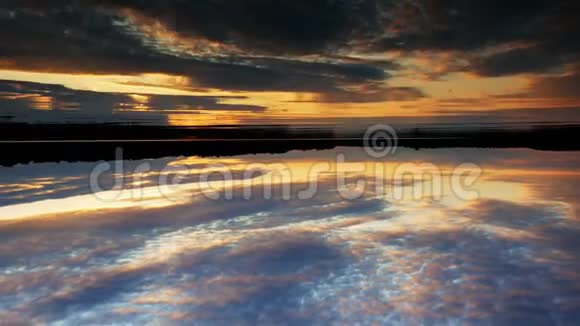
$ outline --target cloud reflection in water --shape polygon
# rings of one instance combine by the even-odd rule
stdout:
[[[0,316],[6,322],[20,321],[106,324],[111,323],[160,321],[171,324],[217,324],[390,323],[512,323],[516,322],[572,324],[580,318],[580,266],[577,252],[580,230],[577,211],[578,153],[546,153],[530,151],[474,150],[450,150],[402,151],[383,164],[430,161],[445,170],[466,160],[482,166],[485,172],[475,186],[482,197],[471,201],[459,201],[445,188],[440,199],[391,201],[370,191],[354,201],[339,197],[331,173],[323,174],[316,197],[304,200],[254,197],[248,201],[237,195],[231,200],[207,200],[196,190],[194,177],[187,179],[173,190],[186,200],[172,201],[153,192],[135,201],[99,203],[87,187],[88,175],[94,164],[79,163],[39,164],[0,169]],[[294,152],[283,155],[242,156],[229,159],[171,158],[152,161],[153,170],[142,176],[140,185],[154,189],[155,181],[166,165],[189,166],[191,171],[200,171],[210,164],[220,163],[239,171],[247,163],[283,162],[292,169],[296,190],[307,186],[307,165],[334,159],[337,152],[345,152],[349,162],[364,162],[368,160],[358,148],[321,152]],[[390,180],[390,186],[413,188],[413,184]],[[371,184],[375,178],[365,171],[356,175]],[[250,179],[260,189],[263,174]],[[125,162],[134,166],[140,162]],[[236,182],[248,182],[241,177]]]

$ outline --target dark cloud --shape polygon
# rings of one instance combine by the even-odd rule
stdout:
[[[539,48],[531,48],[517,49],[482,58],[476,61],[472,69],[480,75],[485,76],[499,76],[523,73],[544,73],[553,71],[560,67],[567,62],[561,55],[538,49]]]
[[[547,76],[534,80],[528,92],[527,96],[532,97],[545,97],[569,99],[572,98],[576,99],[580,98],[580,66],[576,66],[572,71],[560,76]]]
[[[17,1],[11,0],[0,5],[0,27],[4,32],[0,44],[0,67],[36,71],[102,74],[124,74],[161,73],[190,77],[194,87],[241,91],[282,91],[319,93],[318,100],[325,102],[376,102],[396,100],[412,100],[425,96],[420,89],[395,87],[383,84],[401,67],[397,62],[348,58],[344,53],[373,53],[400,49],[404,55],[411,53],[448,52],[457,55],[444,60],[468,60],[467,64],[447,63],[448,69],[437,76],[462,70],[493,77],[525,73],[538,74],[561,71],[565,66],[580,61],[580,47],[574,38],[580,31],[576,23],[577,2],[569,0],[500,1],[420,0],[383,1],[375,0],[252,0],[236,1],[210,0],[197,1],[83,0],[60,0],[49,4],[45,1],[33,0]],[[200,51],[187,52],[184,48],[168,46],[164,37],[147,34],[142,27],[158,23],[185,47],[195,39],[220,46],[216,51],[204,42]]]
[[[567,65],[551,74],[534,76],[526,90],[520,93],[513,94],[497,95],[493,98],[513,100],[522,99],[536,99],[547,98],[572,103],[568,106],[575,106],[575,100],[580,99],[580,94],[578,85],[580,84],[580,65]],[[569,118],[561,120],[568,122],[577,120],[579,111],[575,108]],[[551,119],[555,117],[551,114],[549,118]],[[557,110],[551,110],[551,112],[557,112]]]
[[[176,1],[153,2],[145,6],[138,1],[105,1],[117,7],[130,8],[141,14],[158,20],[180,33],[191,36],[202,36],[214,41],[234,44],[250,52],[283,53],[328,53],[337,48],[345,48],[356,51],[401,49],[406,51],[423,50],[471,52],[474,57],[472,70],[486,76],[498,76],[522,73],[540,73],[553,70],[567,63],[577,61],[579,48],[573,37],[580,31],[576,23],[575,14],[579,8],[577,2],[567,0],[555,1],[545,0],[523,1],[478,0],[469,2],[453,0],[394,1],[390,2],[366,0],[322,1],[270,1],[258,0],[238,1],[234,4],[211,0],[184,4]],[[515,42],[527,43],[530,47],[491,54],[482,54],[477,51],[487,48],[509,44]]]
[[[536,108],[519,108],[511,109],[507,108],[494,110],[469,110],[461,109],[470,104],[465,104],[465,106],[453,106],[442,104],[442,109],[433,112],[444,116],[434,120],[444,122],[447,124],[459,126],[464,125],[495,125],[504,129],[521,127],[522,124],[547,123],[576,123],[580,122],[580,107],[544,108],[540,107]],[[525,94],[515,97],[527,96]]]
[[[426,96],[423,92],[416,88],[408,87],[391,87],[380,85],[376,86],[370,85],[364,89],[357,92],[348,92],[346,91],[322,94],[317,100],[321,102],[332,103],[341,103],[345,102],[356,103],[395,101],[413,101],[422,98]]]
[[[292,53],[317,53],[348,42],[354,37],[371,27],[373,22],[377,20],[380,13],[376,11],[379,1],[359,0],[286,0],[274,1],[262,0],[228,1],[216,0],[190,1],[186,2],[173,0],[167,1],[158,0],[149,2],[145,5],[142,1],[127,1],[107,0],[97,2],[116,8],[129,8],[143,15],[155,18],[182,34],[203,37],[213,41],[234,44],[249,51],[255,51],[281,54]]]
[[[225,97],[152,95],[143,96],[141,101],[127,94],[115,93],[104,93],[69,89],[60,85],[55,85],[25,82],[7,81],[0,80],[0,114],[14,117],[14,120],[25,121],[51,121],[55,119],[73,122],[88,120],[94,122],[108,122],[129,119],[155,123],[165,123],[167,113],[180,112],[197,113],[216,110],[232,111],[261,112],[267,109],[261,106],[249,105],[226,104],[220,103]]]
[[[180,53],[176,54],[163,48],[159,40],[153,39],[129,27],[121,8],[129,7],[143,15],[149,15],[181,33],[196,34],[192,31],[200,28],[204,38],[225,44],[232,42],[224,37],[233,33],[244,39],[255,38],[248,43],[250,47],[260,49],[262,41],[271,39],[273,49],[285,44],[303,49],[314,48],[325,43],[322,39],[338,32],[317,15],[327,15],[331,21],[335,14],[326,7],[339,7],[343,5],[313,2],[273,4],[267,1],[256,1],[242,5],[217,1],[195,2],[184,4],[180,2],[150,2],[146,7],[138,2],[123,2],[123,6],[110,2],[74,1],[62,1],[49,8],[42,3],[25,1],[18,4],[5,4],[0,24],[6,35],[0,42],[1,66],[5,68],[51,72],[113,74],[163,73],[190,77],[197,87],[247,91],[296,91],[326,93],[341,92],[343,86],[360,85],[389,78],[384,69],[397,69],[397,64],[385,62],[378,64],[331,59],[320,60],[261,56],[233,55],[226,57],[219,55],[195,55]],[[168,11],[175,12],[179,15],[174,25],[167,21]],[[320,26],[309,26],[299,14],[311,16],[311,23],[317,22]],[[255,12],[259,16],[268,16],[261,19],[241,15],[247,11]],[[287,18],[269,16],[269,11],[278,12]],[[288,28],[293,23],[296,28]]]
[[[466,53],[472,56],[473,65],[466,68],[485,76],[499,76],[523,73],[541,73],[560,68],[565,64],[579,61],[579,49],[575,37],[579,31],[575,16],[579,9],[577,1],[562,0],[558,1],[544,0],[526,1],[522,0],[506,1],[497,0],[487,1],[482,0],[468,1],[446,0],[434,0],[430,1],[402,2],[393,10],[394,14],[402,16],[393,27],[394,31],[375,45],[376,49],[397,49],[413,51],[446,51]],[[490,53],[481,50],[507,45],[508,50]],[[527,44],[526,48],[509,48],[511,44]]]
[[[402,14],[404,9],[412,12],[405,17],[404,26],[399,26],[394,35],[384,38],[382,44],[384,48],[394,48],[432,50],[472,50],[509,41],[531,38],[532,29],[536,26],[538,18],[542,18],[561,2],[545,0],[532,1],[516,0],[512,1],[488,0],[463,1],[455,0],[434,0],[432,1],[416,1],[417,5],[411,5],[415,2],[402,2],[395,13]]]

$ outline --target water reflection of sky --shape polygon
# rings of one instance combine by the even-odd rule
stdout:
[[[460,200],[445,186],[438,201],[429,193],[420,200],[394,200],[370,190],[352,201],[339,196],[334,179],[336,154],[344,151],[348,165],[363,162],[374,166],[359,148],[317,152],[294,152],[284,155],[243,156],[219,159],[185,158],[151,160],[151,171],[134,172],[141,162],[125,162],[124,185],[134,190],[106,202],[90,194],[89,175],[96,163],[37,164],[0,169],[0,320],[7,322],[61,322],[67,324],[105,324],[131,322],[181,324],[293,324],[454,323],[469,322],[476,324],[527,322],[533,324],[575,324],[580,318],[580,224],[577,204],[580,154],[493,150],[401,150],[382,165],[393,168],[404,163],[432,163],[443,171],[445,184],[452,168],[467,161],[478,165],[485,171],[473,187],[481,196],[475,200]],[[272,200],[257,195],[269,172],[263,169],[247,180],[241,172],[250,163],[283,163],[292,171],[293,192],[308,185],[308,171],[314,163],[332,162],[332,169],[320,175],[319,190],[312,198],[283,200],[275,187]],[[232,200],[211,200],[200,192],[198,176],[217,164],[232,171],[234,195]],[[392,191],[430,182],[426,179],[412,183],[387,177],[384,185]],[[160,175],[180,176],[179,182],[163,193],[157,186]],[[352,174],[348,181],[364,180],[371,186],[378,181],[368,169]],[[256,195],[246,201],[238,190],[250,181]],[[113,185],[113,175],[103,176],[102,187]]]

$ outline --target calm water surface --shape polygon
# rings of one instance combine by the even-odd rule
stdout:
[[[362,149],[339,149],[328,151],[220,158],[173,158],[119,163],[113,172],[102,162],[37,164],[0,169],[0,323],[115,324],[132,323],[173,325],[188,324],[340,324],[551,324],[574,325],[580,323],[580,211],[578,206],[580,153],[465,149],[416,151],[403,149],[383,160],[370,159]],[[480,177],[470,179],[461,169],[480,169]]]

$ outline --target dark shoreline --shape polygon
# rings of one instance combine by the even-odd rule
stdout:
[[[201,156],[208,157],[231,156],[249,154],[280,154],[295,150],[325,150],[340,146],[353,147],[364,147],[364,131],[337,132],[327,128],[292,128],[280,126],[251,127],[243,128],[198,128],[194,129],[112,125],[42,125],[6,124],[0,126],[0,166],[12,166],[18,164],[53,162],[106,161],[116,159],[117,148],[123,148],[123,159],[133,160],[158,158],[172,156]],[[415,128],[398,130],[398,146],[418,149],[427,148],[522,148],[549,151],[573,151],[580,150],[580,126],[571,125],[567,126],[528,126],[524,128],[503,129],[499,128],[457,129]]]

